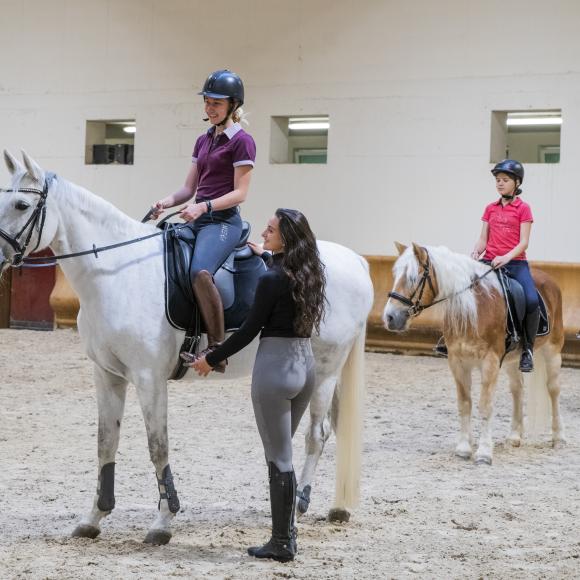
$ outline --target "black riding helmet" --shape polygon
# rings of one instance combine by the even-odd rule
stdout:
[[[523,182],[524,176],[524,170],[523,166],[519,161],[510,159],[505,159],[496,164],[490,172],[495,176],[499,173],[505,173],[511,176],[514,180],[518,180],[520,186]],[[522,191],[518,186],[513,195],[519,195]],[[512,198],[515,196],[501,196],[505,198]]]
[[[241,78],[236,74],[226,69],[216,71],[210,74],[204,84],[202,91],[197,94],[212,98],[227,98],[236,102],[238,107],[244,104],[244,87]]]
[[[520,184],[523,183],[524,175],[524,170],[523,165],[519,162],[515,160],[510,159],[506,159],[501,161],[495,165],[491,172],[494,176],[500,173],[505,173],[519,180]]]

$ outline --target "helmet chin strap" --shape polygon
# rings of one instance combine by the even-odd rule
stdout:
[[[506,195],[502,194],[501,197],[504,199],[512,201],[515,197],[515,192],[510,195]]]

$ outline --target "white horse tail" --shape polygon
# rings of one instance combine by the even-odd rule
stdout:
[[[534,354],[534,370],[529,378],[527,382],[528,392],[527,413],[528,433],[531,438],[538,438],[538,436],[550,429],[551,413],[551,402],[547,386],[547,375],[545,362],[542,350]]]
[[[339,387],[335,392],[335,398],[333,406],[333,425],[336,435],[336,475],[335,508],[340,509],[354,508],[358,505],[360,494],[360,485],[362,446],[362,435],[365,387],[364,366],[365,328],[364,325],[353,344],[341,374]]]

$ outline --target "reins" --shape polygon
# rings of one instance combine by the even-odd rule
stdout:
[[[38,226],[38,239],[33,252],[39,247],[46,216],[46,200],[50,186],[57,175],[49,173],[46,177],[44,186],[42,190],[31,188],[7,189],[0,189],[0,192],[13,193],[30,193],[40,195],[39,200],[32,214],[20,231],[14,237],[4,230],[0,229],[0,237],[7,241],[16,252],[11,264],[12,267],[30,267],[34,268],[54,266],[58,261],[93,254],[95,258],[99,258],[99,253],[137,243],[160,235],[164,233],[161,229],[155,233],[125,241],[98,247],[94,243],[91,249],[70,253],[51,256],[23,257],[31,239],[35,226]],[[150,220],[155,211],[152,207],[140,222],[145,223]],[[181,212],[177,211],[168,215],[158,223],[158,227],[163,225],[167,220]],[[18,240],[29,229],[23,245]],[[178,224],[176,228],[187,227],[187,224]]]
[[[431,277],[430,267],[431,267],[429,254],[426,248],[423,248],[427,256],[426,264],[418,263],[423,269],[423,274],[416,287],[410,296],[406,297],[396,292],[390,291],[387,296],[401,302],[409,307],[408,312],[410,317],[416,317],[424,310],[450,299],[471,289],[482,279],[486,277],[491,272],[495,269],[491,268],[481,275],[477,276],[470,285],[448,296],[436,300],[429,304],[425,305],[421,304],[421,300],[427,283],[432,293],[435,294]],[[413,297],[418,293],[417,299],[413,302]]]

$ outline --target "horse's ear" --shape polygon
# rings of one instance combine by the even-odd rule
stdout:
[[[400,255],[402,255],[407,248],[407,246],[397,241],[394,242],[394,243],[399,254]]]
[[[45,173],[43,169],[22,149],[22,154],[25,166],[28,173],[31,178],[39,184],[43,186],[45,179]]]
[[[414,253],[417,259],[420,264],[423,264],[427,262],[427,252],[425,248],[413,242],[412,244],[413,250]]]
[[[4,152],[4,157],[5,163],[11,175],[13,175],[16,173],[25,173],[25,169],[23,165],[12,155],[5,149]]]

